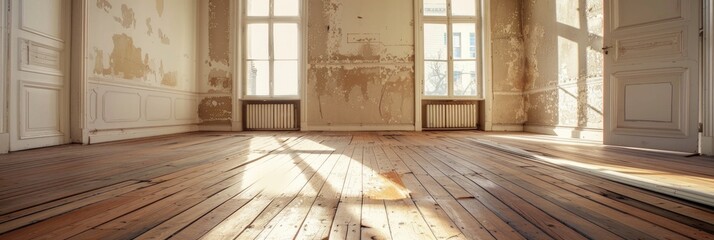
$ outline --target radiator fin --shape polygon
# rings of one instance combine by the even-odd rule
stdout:
[[[458,104],[450,103],[431,103],[426,105],[426,115],[425,119],[426,121],[425,128],[442,129],[454,128],[459,129],[470,129],[477,128],[478,124],[478,108],[477,103],[456,103]]]
[[[246,104],[246,128],[249,130],[294,130],[298,128],[295,116],[296,109],[294,104],[269,104],[271,103],[264,104]]]

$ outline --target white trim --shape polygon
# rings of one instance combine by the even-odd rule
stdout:
[[[298,0],[299,16],[274,16],[274,0],[269,0],[269,16],[247,16],[247,14],[242,8],[243,5],[247,4],[247,0],[239,0],[241,7],[239,7],[237,12],[238,24],[237,32],[240,33],[239,48],[242,51],[236,51],[236,56],[239,61],[235,63],[245,70],[247,61],[252,60],[268,61],[270,66],[269,79],[269,95],[249,95],[247,92],[247,78],[240,70],[241,75],[233,75],[240,79],[240,85],[242,88],[239,94],[242,98],[268,98],[272,100],[284,100],[300,98],[302,86],[305,80],[306,72],[305,63],[307,60],[306,42],[307,42],[306,34],[307,30],[306,15],[306,0]],[[284,96],[275,94],[274,84],[275,86],[274,65],[275,61],[284,60],[293,61],[290,59],[275,59],[274,48],[274,33],[273,29],[274,25],[282,23],[294,23],[298,25],[298,33],[300,36],[298,47],[299,49],[297,59],[298,65],[297,94]],[[253,23],[264,23],[268,25],[268,59],[248,59],[245,54],[247,53],[245,44],[246,40],[246,26]]]
[[[72,25],[70,30],[73,41],[71,43],[70,51],[72,51],[70,65],[70,84],[69,89],[70,93],[70,137],[72,142],[88,144],[89,139],[89,133],[86,129],[85,117],[87,97],[86,84],[87,80],[86,69],[86,55],[88,38],[87,34],[88,30],[88,9],[86,0],[73,0],[71,17]]]
[[[714,69],[714,4],[710,1],[703,1],[703,28],[704,32],[703,37],[702,75],[701,80],[702,85],[701,88],[701,121],[703,125],[703,130],[700,136],[700,153],[707,155],[714,155]]]
[[[482,38],[482,56],[484,56],[482,62],[482,69],[484,89],[485,108],[483,111],[485,114],[485,121],[482,127],[485,131],[493,131],[492,116],[493,95],[492,90],[493,90],[492,77],[492,57],[493,57],[491,49],[491,14],[490,10],[491,0],[481,0],[482,18],[482,29],[483,33]]]
[[[394,124],[392,125],[347,125],[327,126],[323,125],[319,126],[303,126],[301,130],[304,131],[415,131],[415,126],[408,124]]]
[[[9,26],[7,20],[9,16],[7,9],[8,9],[8,0],[0,0],[0,68],[0,153],[5,153],[9,152],[10,144],[10,136],[8,131],[8,124],[9,120],[8,115],[7,102],[9,94],[7,90],[9,75],[7,68],[9,58],[8,51],[9,48],[8,33]]]
[[[233,129],[235,122],[231,122],[229,126],[229,124],[202,124],[198,126],[198,131],[217,132],[228,132],[235,131]]]
[[[424,69],[420,66],[424,62],[423,49],[423,39],[422,35],[423,23],[423,16],[422,12],[423,0],[414,0],[414,28],[415,60],[414,65],[415,69],[414,96],[414,131],[422,131],[422,109],[423,87],[424,81],[423,83]]]
[[[126,140],[140,138],[157,136],[198,131],[199,130],[199,126],[195,124],[190,125],[168,126],[141,128],[135,128],[111,130],[100,130],[91,132],[88,138],[88,144],[92,144],[115,141]]]
[[[701,146],[701,154],[710,156],[714,156],[714,137],[710,136],[702,136],[700,140]]]
[[[231,3],[233,7],[231,12],[233,27],[231,37],[234,53],[231,57],[231,62],[233,65],[233,82],[232,97],[233,109],[231,126],[232,124],[232,131],[242,131],[242,108],[241,101],[243,89],[243,58],[242,60],[243,53],[243,49],[242,45],[243,41],[243,33],[242,2],[244,1],[232,1]]]
[[[524,131],[526,132],[535,133],[558,136],[558,137],[583,139],[601,142],[603,139],[603,133],[602,129],[592,128],[575,127],[567,126],[558,126],[536,125],[524,125]]]

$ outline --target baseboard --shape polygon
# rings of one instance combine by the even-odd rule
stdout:
[[[603,141],[603,134],[602,129],[586,128],[559,126],[530,125],[525,125],[524,129],[526,133],[527,132],[543,134],[552,135],[560,137],[581,139],[597,141]]]
[[[710,136],[702,136],[701,139],[701,154],[707,155],[710,156],[714,156],[714,137]]]
[[[106,130],[99,130],[91,132],[89,136],[89,144],[94,144],[99,143],[116,141],[134,139],[138,138],[149,137],[172,134],[191,132],[199,131],[199,126],[194,124],[190,125],[169,126],[161,127],[154,127],[138,128],[128,129]]]
[[[522,124],[492,124],[490,130],[490,131],[497,132],[520,132],[524,131],[524,128]]]
[[[303,126],[300,131],[415,131],[415,126],[410,124],[396,124],[394,125],[346,125],[314,126]]]
[[[226,122],[225,124],[203,124],[199,125],[199,130],[202,131],[225,132],[229,132],[234,131],[232,126],[230,122]]]
[[[2,154],[9,153],[10,147],[10,137],[9,133],[0,133],[0,154]]]

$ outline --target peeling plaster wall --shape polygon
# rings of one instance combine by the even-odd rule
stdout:
[[[382,1],[376,0],[354,1],[338,0],[309,0],[308,29],[308,73],[306,85],[307,94],[302,105],[307,108],[307,124],[312,127],[329,126],[375,126],[414,125],[414,33],[413,0],[403,0]]]
[[[499,0],[491,2],[491,23],[492,79],[492,122],[493,130],[498,131],[502,130],[521,131],[526,120],[524,91],[525,73],[524,39],[522,33],[521,0]]]
[[[84,113],[83,142],[93,143],[198,130],[199,103],[197,79],[197,29],[198,1],[190,0],[174,0],[170,1],[158,0],[145,1],[129,0],[84,0],[87,8],[87,15],[83,17],[87,25],[81,36],[86,36],[85,45],[86,104]]]
[[[523,13],[526,67],[525,78],[525,90],[527,117],[526,129],[530,131],[563,135],[570,137],[583,137],[583,131],[598,131],[602,129],[603,120],[602,111],[603,89],[602,90],[603,58],[601,53],[603,29],[603,9],[601,0],[528,0],[523,2]],[[558,129],[570,129],[565,132]]]
[[[122,84],[130,84],[175,90],[196,91],[195,77],[196,22],[196,2],[189,0],[172,1],[164,6],[164,1],[100,0],[88,0],[89,9],[88,11],[87,68],[89,79],[95,81],[112,80]]]
[[[200,20],[201,24],[200,33],[200,53],[199,76],[198,85],[199,91],[202,95],[202,99],[199,105],[199,117],[203,124],[214,124],[229,125],[232,119],[233,103],[233,97],[232,93],[234,80],[232,66],[231,57],[233,53],[233,48],[231,44],[231,32],[233,27],[231,15],[232,0],[209,0],[207,1],[199,1],[200,12],[203,13]]]

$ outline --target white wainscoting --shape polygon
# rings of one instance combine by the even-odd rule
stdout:
[[[194,131],[198,131],[198,110],[199,98],[197,93],[170,90],[159,88],[130,85],[124,85],[116,81],[100,81],[90,80],[87,86],[87,109],[85,113],[89,135],[89,143],[95,143],[161,135]]]

